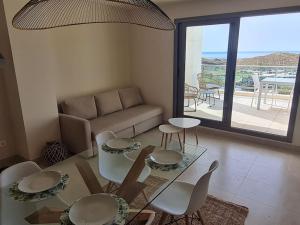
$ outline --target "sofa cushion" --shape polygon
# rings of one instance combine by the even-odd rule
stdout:
[[[127,88],[123,89],[120,89],[119,92],[120,98],[124,109],[126,109],[135,106],[143,104],[143,100],[141,96],[140,92],[138,88]]]
[[[123,109],[122,106],[120,99],[119,94],[117,90],[113,90],[115,91],[103,92],[105,93],[100,93],[96,95],[95,96],[96,105],[98,110],[98,115],[101,116],[105,115],[122,110]]]
[[[132,125],[138,124],[144,121],[154,117],[162,114],[163,112],[162,108],[156,106],[146,105],[141,105],[127,109],[123,111],[113,113],[90,121],[91,127],[92,132],[94,136],[104,131],[109,131],[118,132],[125,129],[134,126]]]
[[[90,120],[91,119],[95,119],[97,116],[97,110],[94,97],[92,96],[83,96],[85,97],[80,97],[68,99],[63,102],[61,106],[62,106],[63,113],[70,115],[76,116],[81,118]]]

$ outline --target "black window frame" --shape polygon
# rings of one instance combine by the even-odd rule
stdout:
[[[223,121],[215,121],[207,119],[201,119],[202,121],[201,125],[207,127],[254,136],[285,142],[292,143],[297,113],[300,90],[300,56],[299,60],[293,97],[289,123],[288,127],[287,136],[284,136],[239,128],[231,127],[231,118],[234,90],[235,74],[237,57],[240,20],[243,17],[274,15],[292,13],[300,13],[300,5],[291,7],[268,9],[221,14],[202,16],[185,18],[175,19],[176,29],[174,33],[174,63],[173,86],[173,117],[179,117],[183,116],[188,117],[193,117],[191,116],[184,115],[184,94],[185,68],[185,58],[186,28],[192,26],[216,24],[230,24],[229,41],[226,72],[224,104],[223,117]]]

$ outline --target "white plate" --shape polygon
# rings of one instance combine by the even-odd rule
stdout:
[[[128,148],[132,144],[132,140],[131,139],[127,139],[117,138],[116,139],[112,139],[107,142],[106,145],[111,148],[118,149],[124,149]]]
[[[160,150],[162,151],[157,151],[150,154],[150,159],[154,162],[163,165],[171,165],[176,164],[182,161],[183,157],[184,156],[180,153],[176,151],[168,150]]]
[[[37,193],[45,191],[55,187],[56,186],[60,183],[61,179],[61,175],[59,172],[55,171],[44,171],[37,173],[24,178],[19,182],[18,187],[19,190],[26,193]]]
[[[110,195],[101,193],[101,194],[92,195],[90,196],[84,197],[74,203],[70,209],[69,213],[69,217],[72,223],[78,225],[101,225],[113,222],[117,214],[118,210],[118,204],[116,200],[112,197]]]

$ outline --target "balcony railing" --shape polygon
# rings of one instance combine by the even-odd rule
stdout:
[[[297,71],[297,66],[271,66],[249,65],[237,65],[236,70],[235,83],[235,87],[236,91],[246,91],[253,92],[254,87],[254,83],[251,75],[258,75],[260,80],[261,80],[267,77],[284,78],[291,78],[296,77]],[[222,65],[202,64],[202,71],[201,75],[203,80],[207,83],[211,83],[216,84],[224,88],[225,84],[226,65]],[[280,94],[286,95],[290,94],[292,88],[284,86],[277,86],[277,93]]]

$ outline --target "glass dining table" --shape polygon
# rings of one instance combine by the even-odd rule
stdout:
[[[37,224],[34,222],[30,221],[39,210],[52,209],[63,211],[71,207],[75,201],[90,194],[82,177],[74,164],[79,160],[84,160],[88,162],[98,181],[105,191],[108,181],[99,175],[98,164],[98,156],[91,158],[84,158],[86,152],[82,152],[52,166],[45,168],[45,170],[58,171],[63,174],[67,174],[69,178],[65,188],[55,195],[48,198],[22,201],[14,199],[10,192],[11,186],[1,187],[1,224],[8,225],[18,225]],[[146,158],[146,163],[151,167],[151,174],[145,181],[144,195],[142,194],[138,195],[133,201],[129,203],[129,211],[126,218],[122,224],[136,224],[136,221],[143,212],[151,206],[151,202],[162,193],[178,178],[202,156],[206,152],[205,148],[198,145],[193,145],[187,143],[183,146],[185,150],[183,153],[178,142],[173,141],[169,143],[166,151],[178,151],[182,153],[183,157],[182,161],[176,165],[166,166],[152,163],[150,158]],[[159,138],[142,137],[134,138],[135,142],[141,143],[141,149],[150,146],[156,146],[156,150],[160,149],[160,142]],[[68,223],[60,220],[40,224],[58,224],[67,225]]]

